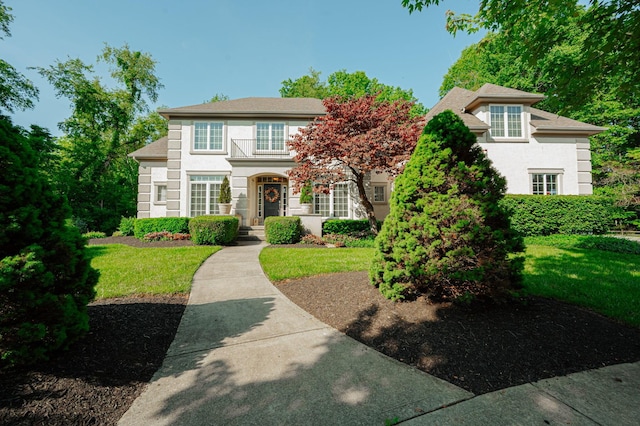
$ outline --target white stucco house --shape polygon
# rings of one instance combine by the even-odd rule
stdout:
[[[292,153],[288,151],[286,141],[316,117],[326,114],[321,100],[308,98],[245,98],[162,110],[160,114],[168,120],[168,135],[130,154],[139,164],[138,218],[218,214],[217,198],[223,177],[229,177],[232,190],[232,213],[239,216],[243,226],[261,225],[266,217],[300,215],[299,195],[294,195],[286,172],[295,165]],[[545,112],[531,107],[544,96],[487,84],[476,92],[455,88],[431,109],[426,119],[449,108],[457,113],[476,136],[480,145],[507,180],[509,194],[592,194],[589,136],[600,132],[604,129]],[[361,214],[354,189],[347,183],[336,186],[330,194],[315,194],[314,213],[318,218],[359,218]],[[369,183],[370,196],[379,218],[386,217],[391,184],[385,175],[372,174]]]
[[[544,95],[525,92],[486,83],[476,92],[454,87],[426,115],[427,120],[445,110],[453,110],[478,138],[478,143],[492,161],[494,166],[507,180],[507,193],[513,194],[564,195],[592,195],[591,162],[589,136],[599,133],[606,129],[533,108],[532,105],[544,99]]]

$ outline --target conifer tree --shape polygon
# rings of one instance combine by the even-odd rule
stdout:
[[[522,258],[509,256],[524,249],[522,239],[511,230],[508,213],[498,204],[505,194],[506,181],[493,167],[476,142],[476,138],[452,111],[446,111],[433,118],[427,125],[403,173],[397,177],[391,200],[391,209],[376,240],[376,252],[370,270],[370,280],[387,297],[394,300],[426,295],[437,300],[450,300],[462,296],[482,299],[502,297],[518,286],[521,280]]]

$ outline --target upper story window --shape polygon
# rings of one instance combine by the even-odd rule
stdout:
[[[284,123],[256,123],[256,150],[280,151],[284,151],[285,147],[285,127]]]
[[[223,150],[223,123],[219,122],[196,122],[194,125],[194,150],[221,151]]]
[[[491,136],[495,138],[523,138],[523,121],[522,106],[518,105],[490,105],[490,123],[491,127],[490,132]]]

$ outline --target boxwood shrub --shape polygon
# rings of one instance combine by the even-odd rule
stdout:
[[[135,231],[135,224],[137,219],[134,217],[122,217],[119,226],[118,230],[122,235],[123,236],[133,236]]]
[[[228,245],[234,242],[237,238],[239,221],[237,217],[228,215],[220,216],[199,216],[191,219],[189,223],[189,231],[193,242],[198,245]]]
[[[288,217],[282,217],[272,216],[265,219],[265,236],[267,241],[271,244],[294,244],[300,241],[302,227],[300,218],[296,216]]]
[[[161,218],[152,218],[136,219],[134,227],[134,236],[139,239],[142,240],[146,234],[165,231],[172,234],[181,233],[189,233],[189,223],[191,219],[187,217],[163,217]]]
[[[346,235],[359,234],[369,232],[369,223],[367,219],[358,220],[348,219],[329,219],[323,223],[323,234],[337,234]],[[383,221],[378,221],[378,230],[380,230]]]
[[[555,234],[602,234],[608,232],[613,225],[616,209],[609,198],[597,196],[579,196],[561,195],[555,196],[533,195],[508,195],[502,201],[502,205],[512,212],[511,219],[512,227],[523,236],[541,236]]]

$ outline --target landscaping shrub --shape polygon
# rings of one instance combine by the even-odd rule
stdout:
[[[31,148],[30,134],[14,126],[8,118],[0,116],[0,212],[0,367],[26,363],[33,363],[46,359],[50,352],[64,348],[84,335],[90,326],[86,305],[95,297],[94,287],[98,279],[98,272],[90,266],[90,261],[85,247],[86,241],[75,226],[70,226],[70,212],[65,199],[54,190],[39,169],[39,153]]]
[[[337,246],[341,246],[353,248],[373,248],[374,246],[375,237],[368,230],[360,233],[348,235],[342,234],[328,234],[323,237],[324,241],[330,244],[333,244]]]
[[[99,231],[92,231],[82,234],[83,237],[88,240],[88,239],[101,238],[106,238],[106,233]]]
[[[296,216],[286,217],[273,216],[265,219],[264,223],[266,240],[271,244],[293,244],[299,242],[301,237],[302,227],[300,218]]]
[[[325,245],[325,241],[320,237],[312,234],[308,234],[301,237],[300,243],[304,244],[315,245]]]
[[[161,232],[165,231],[172,234],[179,233],[189,233],[189,223],[192,219],[185,217],[163,217],[161,218],[152,218],[136,219],[134,227],[134,236],[140,240],[144,239],[144,235],[154,232]]]
[[[133,217],[127,217],[129,218],[122,217],[119,226],[118,230],[121,234],[123,236],[133,236],[135,232],[135,227],[136,221],[137,219]]]
[[[396,180],[391,200],[390,211],[375,242],[376,251],[370,269],[370,280],[387,297],[393,300],[423,294],[438,300],[459,298],[496,299],[506,296],[520,285],[524,258],[510,255],[524,250],[522,238],[511,230],[508,213],[499,203],[506,189],[505,179],[495,170],[476,142],[476,137],[452,111],[446,111],[430,119],[404,171]]]
[[[359,220],[347,219],[331,219],[323,222],[323,234],[339,234],[348,235],[366,232],[370,233],[370,228],[369,221],[366,219]],[[378,221],[378,229],[380,229],[382,225],[382,221]]]
[[[555,196],[533,195],[508,195],[501,202],[502,207],[510,211],[512,228],[524,236],[532,236],[558,234],[600,234],[608,232],[619,212],[608,197],[592,196]]]
[[[178,233],[173,234],[166,231],[160,232],[154,232],[147,234],[143,237],[143,240],[148,242],[155,241],[170,241],[187,240],[191,238],[190,234]]]
[[[237,237],[239,221],[237,217],[233,216],[221,215],[223,216],[199,216],[191,219],[189,223],[189,229],[192,241],[198,245],[227,245],[233,243]]]

